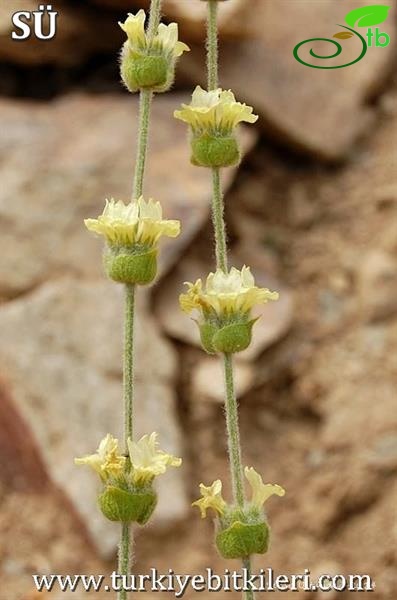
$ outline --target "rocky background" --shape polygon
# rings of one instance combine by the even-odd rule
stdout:
[[[286,498],[268,503],[274,542],[269,555],[256,559],[256,568],[271,566],[278,572],[370,573],[378,584],[372,600],[394,600],[397,588],[397,421],[396,398],[397,370],[397,149],[396,14],[383,27],[393,39],[388,49],[371,48],[364,60],[350,68],[325,71],[304,68],[293,59],[291,49],[300,41],[314,35],[329,37],[347,11],[366,2],[337,3],[333,0],[232,0],[221,5],[222,82],[260,113],[257,129],[241,130],[246,155],[239,169],[225,172],[228,229],[234,264],[252,264],[260,283],[281,291],[281,301],[267,306],[256,329],[255,344],[235,361],[245,461],[287,488]],[[123,0],[101,0],[52,2],[61,14],[56,40],[11,42],[11,12],[38,8],[32,0],[15,0],[0,7],[0,215],[2,259],[0,263],[0,600],[34,600],[31,573],[107,573],[113,570],[118,531],[94,510],[96,482],[89,472],[73,467],[73,457],[93,450],[106,431],[121,432],[121,290],[103,278],[100,262],[101,244],[85,233],[82,219],[99,214],[106,196],[129,197],[137,121],[137,98],[125,93],[118,82],[117,54],[123,38],[116,21],[146,3]],[[205,171],[189,166],[185,127],[172,119],[172,112],[203,79],[204,2],[164,0],[166,18],[179,20],[182,37],[193,49],[181,62],[174,92],[155,99],[146,193],[161,198],[167,216],[183,220],[183,236],[164,246],[161,277],[155,287],[139,295],[137,396],[138,428],[143,431],[159,430],[163,447],[184,457],[184,467],[160,480],[161,501],[156,522],[138,533],[136,571],[145,572],[151,567],[195,574],[210,566],[222,571],[226,566],[211,546],[212,525],[188,507],[200,481],[228,480],[219,363],[199,350],[193,325],[179,311],[177,299],[183,281],[204,275],[213,264],[209,181]],[[56,600],[70,596],[51,594]]]

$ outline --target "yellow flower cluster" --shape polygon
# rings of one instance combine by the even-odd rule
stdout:
[[[190,50],[188,46],[182,42],[178,40],[178,27],[177,23],[171,23],[167,25],[161,23],[158,28],[157,32],[149,48],[148,39],[145,30],[146,13],[142,8],[136,15],[130,14],[124,23],[119,22],[120,27],[127,35],[128,39],[126,43],[133,54],[140,55],[145,54],[148,49],[152,52],[174,58],[178,58],[186,51]]]
[[[158,449],[157,434],[155,432],[150,435],[145,435],[137,442],[133,442],[129,438],[128,443],[129,454],[132,467],[132,474],[134,483],[142,486],[151,482],[154,477],[165,473],[168,467],[179,467],[182,463],[182,459],[166,453]]]
[[[252,494],[250,503],[252,507],[258,510],[262,510],[264,504],[273,494],[281,497],[285,495],[285,490],[280,486],[276,484],[264,484],[261,476],[251,467],[245,467],[244,474],[250,486]],[[223,516],[227,505],[222,496],[222,482],[216,479],[211,486],[206,486],[200,483],[200,490],[202,497],[194,502],[192,506],[197,506],[200,510],[202,519],[206,517],[207,510],[213,509],[218,516]]]
[[[180,304],[183,311],[189,313],[196,309],[202,312],[205,317],[215,313],[217,317],[222,318],[236,314],[245,315],[256,305],[265,303],[271,300],[277,300],[279,296],[277,292],[272,292],[265,288],[260,288],[255,285],[255,281],[249,267],[244,266],[240,271],[233,266],[227,274],[219,269],[214,273],[210,273],[207,278],[205,289],[200,278],[194,283],[185,283],[188,287],[187,293],[180,295]]]
[[[75,459],[75,464],[80,465],[89,465],[94,471],[98,473],[102,481],[105,482],[110,479],[116,479],[123,475],[126,462],[126,458],[120,454],[118,440],[114,438],[111,434],[107,434],[105,438],[100,443],[97,451],[95,454]]]
[[[180,232],[180,222],[176,220],[163,220],[161,204],[152,200],[146,201],[141,197],[126,205],[122,201],[106,200],[106,205],[102,215],[95,219],[88,219],[84,221],[88,230],[104,237],[110,246],[126,246],[141,245],[152,247],[156,244],[161,236],[176,238]]]
[[[207,133],[212,134],[219,134],[226,135],[231,134],[233,130],[240,122],[255,123],[258,118],[253,112],[253,108],[237,101],[232,91],[219,89],[211,91],[206,91],[199,86],[197,86],[194,91],[192,97],[191,105],[182,104],[182,109],[174,112],[174,116],[190,125],[194,133],[198,135]]]
[[[156,476],[166,473],[167,467],[179,467],[182,463],[181,459],[166,453],[158,448],[157,433],[145,435],[137,442],[128,441],[129,458],[131,469],[127,469],[127,458],[119,453],[119,441],[109,434],[102,440],[95,454],[75,459],[76,465],[88,465],[98,473],[104,483],[124,477],[138,487],[144,487],[150,484]]]

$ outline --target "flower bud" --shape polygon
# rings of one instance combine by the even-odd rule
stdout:
[[[198,85],[192,95],[191,104],[182,104],[181,109],[174,112],[175,118],[181,120],[189,125],[191,134],[191,146],[192,152],[191,161],[194,165],[213,168],[220,168],[238,164],[240,160],[240,149],[234,132],[240,122],[255,123],[258,118],[251,107],[236,101],[234,94],[229,90],[220,89],[205,91]]]
[[[254,319],[249,321],[235,322],[220,328],[213,337],[212,342],[214,348],[217,352],[228,353],[237,353],[242,351],[249,347],[252,339],[252,328],[257,319]]]
[[[114,281],[121,283],[129,284],[148,285],[155,279],[157,272],[157,248],[153,248],[142,252],[128,252],[128,249],[107,247],[104,252],[104,265],[107,276]]]
[[[136,522],[141,525],[146,524],[153,512],[157,503],[157,496],[153,490],[138,491],[128,491],[109,484],[98,498],[98,502],[101,510],[105,517],[111,521],[128,523],[132,522]]]
[[[146,13],[141,9],[136,15],[130,14],[124,23],[118,23],[127,36],[127,40],[124,44],[121,55],[121,78],[130,92],[146,89],[156,92],[165,92],[170,88],[174,80],[176,63],[178,59],[184,52],[189,51],[189,47],[178,39],[178,26],[175,22],[167,25],[160,23],[154,35],[149,35],[145,29]]]
[[[277,300],[278,294],[267,289],[257,287],[249,268],[244,266],[241,271],[233,267],[230,271],[224,272],[220,269],[208,275],[205,286],[200,279],[193,283],[187,283],[189,290],[185,293],[180,295],[180,303],[182,310],[188,313],[194,311],[198,312],[199,317],[196,321],[199,327],[202,346],[207,353],[212,354],[219,352],[228,354],[240,352],[246,349],[251,343],[253,326],[257,319],[250,319],[251,309],[257,304],[265,303],[271,300]]]
[[[218,330],[217,325],[210,322],[205,322],[201,323],[196,321],[199,328],[200,334],[201,344],[204,350],[209,354],[216,354],[216,349],[214,348],[213,341],[214,337]]]
[[[245,558],[253,554],[263,554],[267,552],[269,544],[269,527],[265,521],[250,523],[239,520],[235,520],[229,527],[220,530],[216,536],[216,546],[219,553],[222,557],[228,559]]]
[[[240,161],[241,155],[238,143],[234,136],[225,136],[203,135],[199,137],[192,137],[191,144],[191,148],[192,152],[191,159],[192,164],[196,166],[219,168],[237,165]]]
[[[158,92],[171,85],[172,81],[168,84],[169,77],[167,60],[161,56],[147,56],[135,57],[125,45],[123,51],[121,61],[121,73],[122,79],[128,90],[133,93],[141,89],[151,89]]]
[[[106,244],[103,259],[105,270],[109,278],[119,283],[145,285],[150,284],[155,278],[157,271],[158,242],[162,235],[173,238],[178,236],[180,232],[180,225],[179,221],[163,219],[161,204],[151,199],[147,202],[141,197],[126,205],[121,201],[107,200],[103,213],[96,219],[86,219],[85,224],[88,230],[105,238]]]

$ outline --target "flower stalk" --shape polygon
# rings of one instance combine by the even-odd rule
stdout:
[[[103,261],[106,274],[111,280],[124,285],[123,397],[124,411],[124,452],[120,453],[118,440],[109,433],[101,442],[95,454],[76,459],[76,464],[90,466],[100,478],[102,490],[98,497],[99,509],[108,520],[121,523],[118,563],[119,573],[124,576],[130,575],[133,538],[131,523],[143,525],[148,522],[157,504],[157,493],[153,486],[155,478],[164,473],[168,467],[180,467],[181,459],[168,454],[158,448],[157,434],[144,435],[137,443],[134,439],[134,326],[136,285],[148,285],[153,282],[157,273],[158,241],[163,236],[174,238],[180,234],[180,221],[164,219],[161,204],[151,199],[145,200],[143,194],[152,100],[155,93],[166,92],[173,82],[177,59],[190,48],[178,39],[178,26],[175,22],[167,25],[160,23],[162,0],[151,0],[149,20],[145,29],[146,15],[143,10],[130,14],[124,22],[119,24],[127,38],[121,50],[120,70],[122,79],[129,92],[140,92],[137,147],[132,199],[127,205],[122,200],[107,199],[103,213],[95,219],[86,219],[85,224],[88,230],[103,237],[105,241]],[[127,600],[127,590],[120,590],[118,600]]]
[[[242,510],[245,502],[244,491],[242,457],[240,439],[238,409],[234,380],[233,359],[232,354],[224,353],[223,358],[225,389],[226,394],[225,401],[225,410],[229,459],[234,501]],[[224,216],[224,200],[219,167],[212,167],[213,198],[212,205],[212,217],[215,236],[216,257],[217,267],[226,273],[228,269],[226,228]],[[219,86],[218,63],[219,59],[218,36],[218,24],[217,20],[218,10],[218,0],[208,0],[207,52],[208,90],[216,90]],[[243,559],[243,567],[247,569],[249,574],[251,573],[251,560],[249,555]],[[242,593],[246,600],[254,600],[254,594],[252,590]]]
[[[263,483],[261,476],[251,467],[245,467],[244,474],[253,491],[251,502],[245,499],[237,401],[234,382],[233,355],[248,348],[252,340],[252,331],[257,319],[250,313],[254,306],[278,299],[278,293],[257,286],[249,267],[243,266],[241,270],[228,266],[226,225],[224,215],[224,198],[221,182],[221,168],[240,164],[241,152],[236,129],[241,122],[254,123],[259,119],[253,112],[253,108],[236,100],[234,92],[218,88],[218,0],[207,0],[207,50],[208,90],[197,86],[193,92],[190,104],[184,104],[173,113],[176,118],[188,124],[191,150],[191,162],[194,166],[211,168],[212,180],[212,217],[215,241],[216,271],[208,275],[205,281],[198,279],[194,282],[185,282],[189,289],[180,295],[180,305],[183,312],[196,314],[195,321],[199,329],[202,348],[209,354],[221,354],[223,362],[225,389],[225,411],[229,460],[234,502],[228,504],[222,497],[222,481],[217,479],[211,486],[200,484],[202,497],[192,504],[199,508],[203,519],[210,508],[215,512],[215,541],[219,554],[226,559],[242,559],[244,568],[251,572],[250,556],[256,554],[263,554],[268,551],[270,532],[263,506],[267,498],[274,494],[281,496],[285,493],[281,486]],[[244,595],[245,600],[253,600],[254,594],[248,590]]]
[[[128,452],[128,439],[134,439],[134,429],[133,425],[134,415],[134,331],[135,307],[135,284],[125,284],[124,346],[123,355],[123,383],[124,405],[124,427],[125,433],[124,437],[125,451]],[[143,193],[143,189],[148,142],[151,107],[154,92],[150,89],[142,89],[140,92],[139,129],[132,198],[140,198]],[[132,555],[133,537],[131,524],[122,522],[118,561],[118,569],[120,575],[129,575],[132,564]],[[161,6],[162,0],[151,0],[148,30],[148,39],[152,42],[160,22],[161,16]],[[119,600],[127,600],[127,590],[122,590],[118,593]]]

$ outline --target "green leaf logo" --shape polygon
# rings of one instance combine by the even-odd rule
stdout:
[[[348,13],[345,18],[346,23],[352,27],[371,27],[379,24],[383,22],[387,19],[390,6],[384,5],[371,5],[355,9]]]

